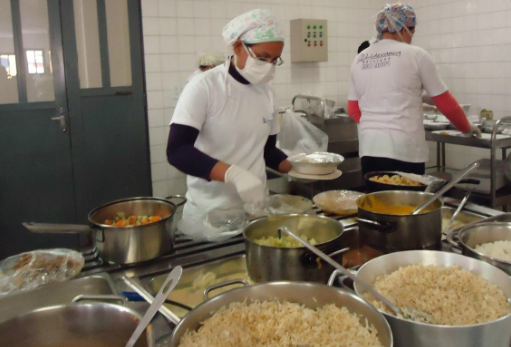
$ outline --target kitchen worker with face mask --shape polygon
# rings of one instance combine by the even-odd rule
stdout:
[[[348,113],[359,125],[359,152],[361,159],[363,173],[375,171],[400,171],[419,174],[425,174],[425,163],[428,159],[428,150],[423,123],[422,96],[423,88],[431,98],[439,110],[461,131],[470,136],[481,136],[479,129],[469,123],[464,112],[441,78],[429,54],[422,48],[411,45],[417,22],[414,10],[408,5],[398,3],[385,5],[377,15],[376,26],[379,41],[357,55],[351,66],[351,74],[348,107]]]
[[[171,123],[167,151],[167,157],[170,164],[187,174],[187,202],[184,208],[183,216],[202,215],[214,210],[243,210],[244,203],[262,204],[267,193],[265,165],[284,173],[292,169],[285,154],[276,148],[276,135],[279,129],[274,91],[269,82],[273,79],[276,67],[283,63],[281,56],[284,45],[283,35],[278,22],[270,11],[257,9],[246,13],[234,19],[223,28],[223,39],[234,52],[224,64],[198,75],[187,84],[178,101]]]

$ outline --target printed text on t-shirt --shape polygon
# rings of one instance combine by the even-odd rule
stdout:
[[[401,57],[401,51],[395,51],[393,52],[378,53],[370,54],[361,54],[357,60],[357,64],[362,62],[362,70],[366,70],[369,69],[386,67],[390,65],[392,61],[392,57]]]

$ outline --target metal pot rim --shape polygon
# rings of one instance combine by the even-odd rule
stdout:
[[[481,327],[490,324],[502,321],[511,317],[511,312],[504,316],[496,320],[488,322],[469,325],[461,325],[457,326],[445,325],[430,324],[408,320],[403,319],[393,315],[388,314],[384,312],[379,309],[376,309],[381,313],[387,318],[392,318],[402,322],[422,326],[441,328],[454,329],[459,329]],[[425,250],[411,250],[409,251],[405,251],[387,254],[373,259],[362,265],[358,271],[362,271],[364,267],[372,262],[377,260],[381,261],[383,257],[390,257],[397,253],[408,252],[417,252],[440,253],[444,254],[446,253],[441,251]],[[479,262],[485,266],[490,266],[500,271],[504,274],[509,277],[505,272],[492,265],[478,259],[472,258],[468,258]],[[357,295],[361,296],[355,282],[354,288]],[[466,257],[460,254],[452,253],[450,255],[458,257]],[[383,275],[381,273],[377,275]],[[417,265],[415,264],[409,264],[412,265]],[[508,298],[509,303],[510,298]]]
[[[316,246],[326,245],[340,238],[344,232],[344,229],[341,223],[332,218],[325,216],[320,215],[302,214],[284,214],[280,215],[276,215],[272,217],[311,217],[328,220],[337,223],[341,226],[341,231],[339,235],[329,240],[322,243],[317,244]],[[255,219],[251,221],[244,230],[242,234],[245,240],[257,246],[266,248],[283,250],[284,251],[295,250],[299,249],[300,250],[307,248],[303,246],[295,247],[276,247],[258,244],[248,237],[246,235],[246,230],[253,224],[261,220],[266,219],[273,216],[263,216]]]
[[[485,223],[480,223],[467,228],[462,228],[460,232],[459,233],[459,243],[464,247],[470,250],[479,256],[489,260],[505,264],[506,265],[510,265],[511,267],[511,261],[508,261],[486,255],[477,251],[473,248],[467,245],[463,240],[463,235],[468,234],[470,234],[472,230],[477,228],[481,226],[496,225],[509,225],[511,228],[511,222],[489,222]]]
[[[191,313],[197,310],[201,307],[211,302],[220,300],[224,297],[234,292],[246,290],[255,287],[293,286],[322,287],[326,287],[344,294],[372,310],[376,310],[379,314],[384,315],[380,311],[360,297],[358,294],[351,293],[343,289],[319,283],[296,281],[274,281],[270,282],[254,284],[233,289],[213,297],[197,306],[185,315],[174,329],[172,336],[174,336],[174,332],[178,331],[181,325],[183,325],[185,320],[189,317]],[[384,319],[385,326],[390,339],[390,346],[393,346],[394,342],[393,332],[387,319]],[[279,300],[283,302],[287,300]],[[235,302],[242,302],[240,301],[232,301]]]
[[[169,218],[173,217],[177,209],[177,205],[168,200],[162,198],[150,197],[132,197],[130,198],[125,198],[111,201],[100,206],[95,208],[89,212],[88,217],[88,221],[93,225],[101,228],[105,230],[111,229],[117,229],[128,230],[139,229],[147,226],[148,224],[144,225],[132,226],[120,227],[112,225],[108,225],[94,222],[91,217],[97,212],[102,209],[119,203],[135,201],[157,201],[165,204],[170,205],[173,211],[169,216],[164,217],[159,221],[149,224],[153,225],[162,224],[166,222]]]
[[[366,212],[381,216],[392,216],[393,218],[414,217],[423,216],[428,215],[442,209],[444,205],[443,199],[440,196],[436,201],[440,201],[440,206],[433,210],[423,213],[416,215],[399,215],[383,213],[378,212],[370,211],[360,206],[362,199],[374,195],[395,194],[396,193],[410,195],[425,195],[432,196],[435,194],[433,193],[419,191],[403,190],[394,190],[390,191],[384,191],[369,193],[361,197],[357,201],[357,205],[358,209]]]

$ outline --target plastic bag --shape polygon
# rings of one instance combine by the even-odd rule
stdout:
[[[244,212],[238,211],[212,211],[205,214],[201,214],[189,216],[184,216],[179,222],[177,226],[179,232],[195,241],[220,242],[241,234],[246,226],[248,225],[248,218]]]
[[[244,207],[245,211],[253,218],[271,215],[296,214],[301,214],[305,213],[313,208],[313,203],[308,199],[298,196],[283,194],[277,194],[266,197],[264,206],[257,204],[245,204]]]
[[[84,258],[81,253],[68,249],[50,249],[48,250],[41,250],[23,253],[8,258],[0,262],[0,296],[16,292],[29,290],[48,283],[65,281],[79,274],[84,265]]]
[[[281,129],[277,137],[279,144],[279,148],[283,150],[287,155],[292,155],[300,153],[304,153],[309,154],[315,152],[326,152],[328,145],[328,135],[306,120],[302,118],[297,114],[289,110],[287,110],[282,116]]]

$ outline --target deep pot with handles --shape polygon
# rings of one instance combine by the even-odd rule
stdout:
[[[110,202],[94,209],[88,215],[89,225],[46,224],[42,223],[22,223],[29,231],[36,233],[89,233],[93,239],[103,260],[110,263],[123,264],[132,264],[154,259],[168,253],[173,249],[175,238],[173,227],[173,219],[177,208],[185,203],[186,199],[180,196],[171,196],[166,199],[151,197],[139,197],[122,199]],[[105,220],[114,218],[117,213],[122,211],[127,215],[154,215],[162,217],[159,221],[143,225],[126,227],[118,227],[104,224]],[[174,204],[170,199],[182,199],[178,204]]]

